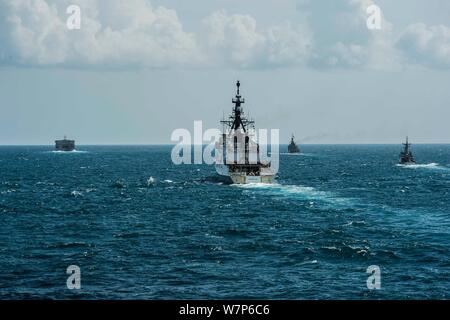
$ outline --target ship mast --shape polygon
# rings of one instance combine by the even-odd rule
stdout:
[[[405,146],[404,151],[405,154],[409,153],[409,148],[411,144],[408,142],[408,135],[406,138],[406,143],[402,144]]]
[[[229,120],[224,120],[220,122],[229,126],[230,130],[237,130],[241,128],[247,134],[248,125],[253,125],[255,121],[248,120],[245,118],[242,106],[241,105],[245,103],[245,99],[240,95],[240,81],[238,80],[236,84],[237,90],[235,98],[232,99],[232,102],[234,105],[232,112],[232,114],[229,118]]]

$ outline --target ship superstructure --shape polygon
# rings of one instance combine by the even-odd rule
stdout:
[[[294,135],[292,135],[291,138],[290,144],[288,146],[288,153],[300,153],[300,149],[296,143],[295,143],[294,139]]]
[[[400,154],[400,156],[399,163],[402,164],[406,165],[411,164],[415,164],[416,162],[411,151],[411,145],[408,140],[408,137],[406,137],[406,143],[403,143],[403,149]]]
[[[255,183],[269,183],[273,182],[275,174],[272,169],[270,162],[261,160],[260,153],[260,147],[257,142],[254,121],[246,118],[242,106],[245,102],[240,93],[240,83],[238,80],[236,84],[237,92],[235,97],[232,101],[233,105],[232,113],[227,120],[222,120],[223,129],[222,134],[219,140],[216,144],[216,155],[215,164],[216,170],[219,174],[230,178],[232,182],[236,184]]]
[[[75,150],[75,140],[68,140],[66,136],[64,136],[64,139],[55,141],[55,149],[58,151],[71,151]]]

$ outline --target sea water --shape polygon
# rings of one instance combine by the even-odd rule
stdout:
[[[397,166],[400,145],[302,145],[303,154],[291,155],[281,148],[280,167],[276,184],[230,185],[217,178],[214,167],[206,165],[174,165],[171,161],[171,146],[77,146],[79,152],[52,152],[51,147],[0,147],[0,298],[101,299],[224,299],[239,298],[279,299],[449,299],[450,288],[450,145],[414,145],[413,152],[419,164],[411,166]],[[68,290],[66,269],[72,265],[79,266],[81,289]],[[373,265],[380,267],[380,290],[369,290],[367,268]]]

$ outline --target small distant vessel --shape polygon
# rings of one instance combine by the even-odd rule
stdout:
[[[290,143],[288,146],[288,153],[300,153],[300,149],[296,143],[295,143],[294,139],[294,135],[292,135]]]
[[[75,150],[75,140],[68,140],[66,136],[65,135],[63,140],[56,140],[55,143],[55,149],[58,151],[71,151]]]
[[[410,149],[411,145],[408,141],[408,137],[406,137],[406,143],[403,143],[404,148],[403,149],[400,154],[400,156],[399,163],[404,165],[415,164],[416,162]]]
[[[245,101],[240,94],[240,83],[238,80],[236,84],[237,90],[236,96],[232,101],[234,106],[228,120],[222,120],[223,129],[221,137],[216,144],[216,148],[215,167],[218,174],[224,176],[229,177],[234,184],[261,183],[272,183],[276,174],[271,167],[271,163],[261,161],[260,156],[260,147],[256,140],[256,134],[253,120],[248,120],[244,115],[242,105]]]

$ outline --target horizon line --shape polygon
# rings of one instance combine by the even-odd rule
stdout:
[[[143,144],[139,143],[88,143],[86,144],[76,144],[76,146],[175,146],[179,143],[147,143]],[[316,143],[296,143],[299,145],[401,145],[402,142],[397,143],[389,142],[371,142],[367,143],[359,142],[351,142],[347,143],[343,142],[318,142]],[[54,144],[0,144],[0,147],[54,147]],[[450,145],[450,142],[421,142],[419,143],[412,143],[412,145]],[[289,145],[287,142],[282,144],[275,144],[281,146],[285,146]],[[210,143],[204,143],[206,144],[201,144],[201,146],[206,146]],[[199,144],[191,144],[190,146],[199,146]],[[189,144],[185,145],[189,146]]]

